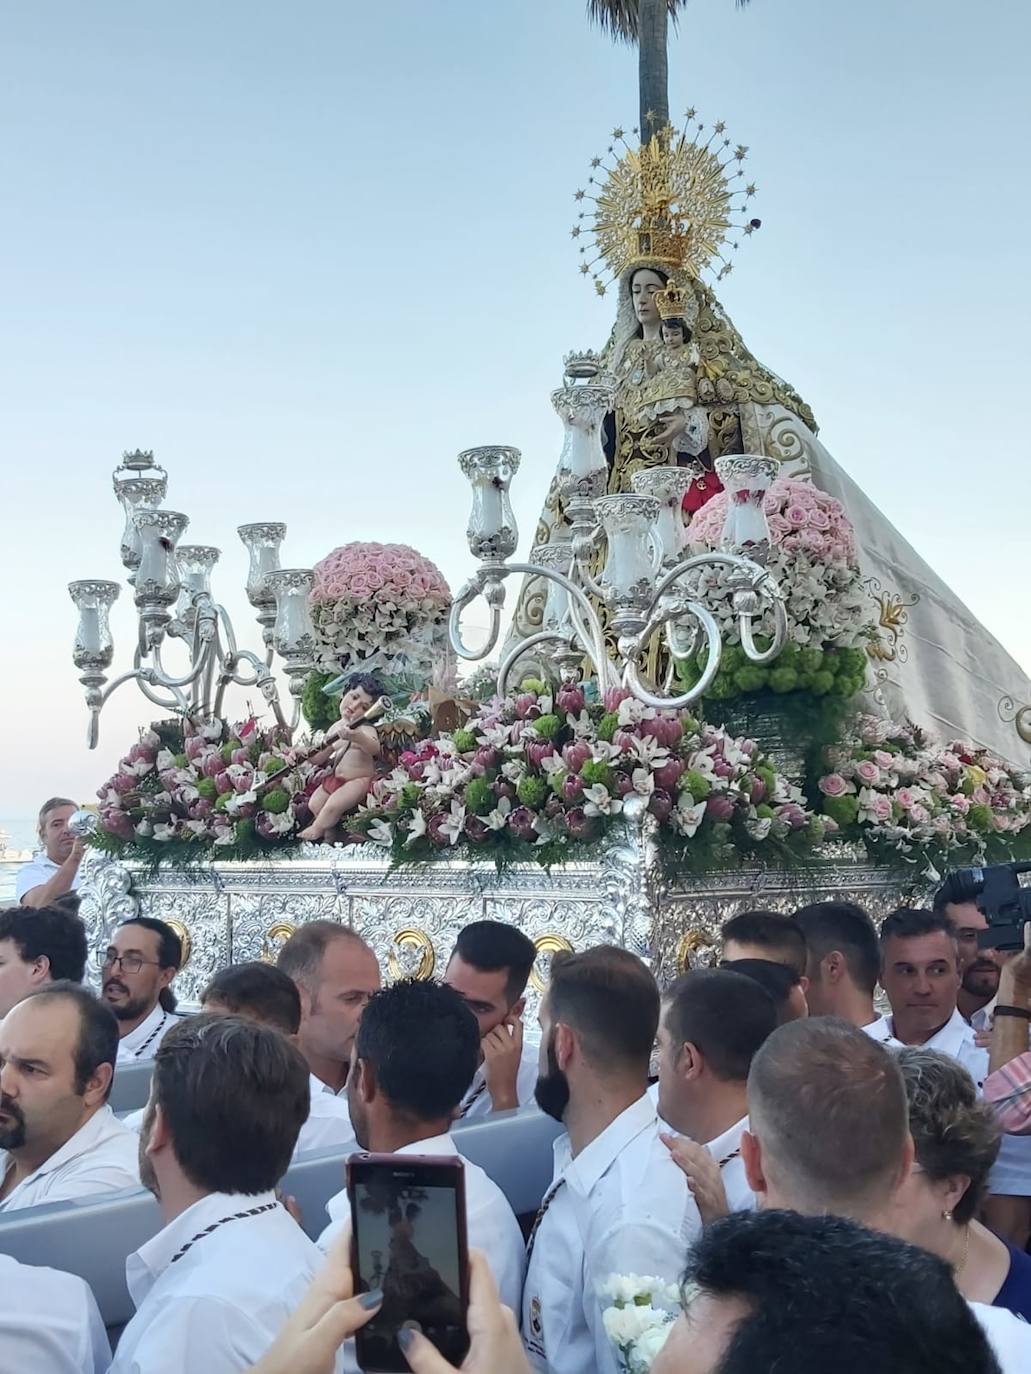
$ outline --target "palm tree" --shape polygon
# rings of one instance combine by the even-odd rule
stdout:
[[[642,142],[647,141],[652,133],[665,129],[669,123],[668,74],[668,30],[670,18],[676,24],[680,10],[686,7],[687,0],[587,0],[588,16],[616,40],[637,45],[639,54],[639,98],[640,104],[639,127]],[[738,5],[748,4],[748,0],[737,0]]]

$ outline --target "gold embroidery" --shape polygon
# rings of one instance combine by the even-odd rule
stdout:
[[[871,599],[876,603],[879,609],[878,627],[885,632],[867,643],[867,652],[870,658],[876,661],[905,663],[908,659],[908,651],[903,641],[909,611],[919,603],[919,595],[914,592],[908,600],[896,592],[884,591],[878,578],[872,577],[864,580],[863,585]]]

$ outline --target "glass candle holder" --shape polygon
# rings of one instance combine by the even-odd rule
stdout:
[[[727,493],[727,511],[720,542],[721,550],[744,554],[756,562],[765,563],[770,548],[770,532],[764,508],[764,497],[780,468],[776,459],[755,455],[728,455],[715,461],[715,469]]]
[[[179,572],[176,560],[176,545],[190,522],[184,513],[162,509],[145,508],[134,512],[133,519],[140,536],[141,554],[135,580],[135,601],[140,610],[173,606],[179,593]]]
[[[661,466],[638,471],[630,477],[633,493],[656,498],[660,510],[653,530],[661,545],[663,565],[673,567],[684,555],[687,543],[687,531],[683,516],[683,501],[694,480],[694,475],[690,469],[674,466]]]
[[[120,591],[119,583],[98,579],[86,579],[69,583],[68,591],[80,614],[73,647],[73,663],[82,672],[104,672],[113,662],[114,646],[109,624],[109,612]]]
[[[501,562],[515,552],[518,540],[518,531],[509,496],[511,482],[520,465],[520,451],[506,446],[485,446],[464,451],[459,456],[459,466],[472,486],[473,500],[467,531],[468,545],[474,557],[484,562]]]

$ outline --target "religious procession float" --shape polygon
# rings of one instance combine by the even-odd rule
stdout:
[[[641,119],[632,133],[617,128],[576,195],[572,239],[583,278],[614,301],[615,324],[603,348],[570,353],[551,399],[564,433],[536,534],[522,561],[509,493],[521,456],[510,446],[471,447],[457,459],[471,487],[469,579],[456,591],[419,551],[394,543],[343,543],[309,568],[281,568],[285,525],[271,520],[238,529],[250,561],[245,587],[262,635],[259,649],[243,649],[211,585],[220,550],[183,542],[188,516],[166,506],[167,475],[149,452],[127,452],[113,482],[125,519],[120,555],[139,617],[132,667],[113,679],[108,613],[121,588],[114,580],[72,582],[79,619],[74,651],[96,746],[102,705],[130,681],[155,705],[155,722],[134,741],[78,826],[90,835],[83,908],[98,943],[131,911],[171,916],[189,957],[178,983],[190,998],[226,963],[272,957],[300,922],[327,917],[355,927],[395,976],[439,971],[462,924],[485,915],[517,923],[538,944],[537,989],[553,952],[611,940],[647,957],[661,979],[708,957],[723,918],[745,904],[789,908],[803,900],[842,896],[881,914],[950,867],[1031,855],[1031,681],[828,454],[808,403],[751,353],[716,294],[742,243],[760,228],[743,146],[689,109],[680,128],[670,124],[665,86],[665,5],[660,22],[641,41]],[[491,622],[486,644],[470,648],[462,624],[481,598]],[[265,714],[236,718],[227,697],[242,686],[264,701]],[[281,698],[274,667],[290,684]]]

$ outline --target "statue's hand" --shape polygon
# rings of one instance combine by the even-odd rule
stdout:
[[[648,447],[663,447],[671,444],[684,433],[687,427],[687,417],[679,413],[670,418],[665,427],[651,437],[648,442]]]

